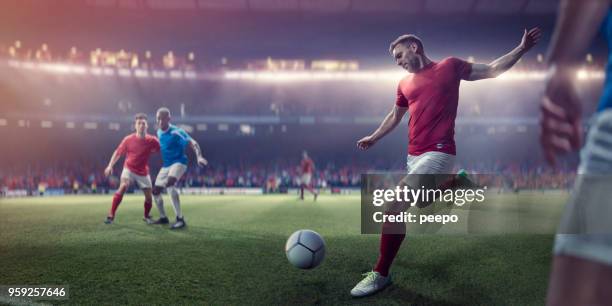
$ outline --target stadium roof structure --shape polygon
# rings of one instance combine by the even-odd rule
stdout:
[[[322,13],[326,14],[354,12],[359,13],[374,13],[431,14],[436,15],[459,14],[486,15],[490,14],[503,15],[555,15],[559,0],[374,0],[237,0],[91,0],[87,0],[76,4],[100,8],[127,9],[179,10],[224,11],[274,12]],[[75,5],[75,1],[65,0],[46,1],[60,5]],[[41,3],[35,0],[17,1],[22,5],[30,4],[36,5]]]

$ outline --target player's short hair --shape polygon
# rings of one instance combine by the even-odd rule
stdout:
[[[389,51],[392,55],[393,54],[393,50],[397,45],[402,44],[416,43],[418,48],[416,52],[418,54],[424,55],[424,49],[423,44],[421,40],[418,36],[411,34],[405,34],[407,35],[402,35],[397,38],[390,44]]]
[[[158,113],[167,113],[169,117],[170,115],[170,110],[166,107],[162,107],[158,109],[157,112]]]
[[[148,119],[148,118],[147,114],[143,113],[137,113],[134,117],[134,119],[135,121],[143,119],[141,120],[143,120],[147,121]]]

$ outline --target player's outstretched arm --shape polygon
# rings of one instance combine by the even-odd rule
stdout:
[[[538,28],[533,28],[528,31],[525,28],[523,36],[519,45],[511,51],[488,64],[476,63],[472,65],[472,70],[467,80],[472,81],[490,78],[494,78],[505,72],[515,65],[522,56],[537,44],[541,36],[541,30]]]
[[[373,146],[376,142],[382,138],[394,129],[401,121],[403,117],[409,109],[406,107],[402,107],[395,105],[391,111],[384,119],[380,125],[371,135],[364,137],[357,142],[358,149],[366,150]]]
[[[204,158],[202,154],[201,149],[198,143],[192,138],[190,141],[190,146],[194,152],[197,158],[197,164],[200,166],[206,166],[208,163],[208,161]]]
[[[596,34],[611,4],[611,0],[594,0],[590,1],[564,0],[560,4],[555,29],[548,52],[547,61],[550,67],[545,94],[541,104],[541,143],[545,156],[549,163],[555,164],[557,155],[578,149],[581,145],[582,129],[582,103],[575,90],[573,82],[576,65],[580,56],[585,53]]]
[[[112,174],[112,170],[114,166],[121,156],[117,150],[116,149],[113,153],[111,158],[104,172],[104,173],[106,176],[110,176]]]

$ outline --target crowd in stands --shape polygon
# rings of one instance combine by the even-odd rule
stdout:
[[[6,167],[0,170],[0,189],[4,191],[11,190],[26,190],[33,194],[40,193],[50,190],[60,190],[64,193],[107,193],[117,188],[119,183],[120,168],[116,167],[115,173],[109,177],[102,175],[105,163],[101,161],[96,163],[82,163],[76,162],[55,164],[47,167],[33,166],[24,168]],[[299,187],[301,183],[298,163],[283,162],[242,165],[230,164],[215,164],[205,168],[191,166],[178,185],[182,187],[234,187],[261,188],[266,192],[283,192],[291,188]],[[464,168],[472,175],[493,174],[489,176],[482,176],[487,184],[507,190],[544,189],[570,189],[575,178],[575,167],[565,166],[554,170],[543,165],[513,164],[496,163],[494,164],[475,164]],[[343,164],[331,162],[321,163],[317,166],[312,180],[318,188],[360,188],[361,174],[387,170],[403,172],[401,163],[389,166],[379,161],[369,165],[357,163]],[[152,169],[151,174],[153,181],[158,169]],[[455,167],[457,172],[461,167]]]

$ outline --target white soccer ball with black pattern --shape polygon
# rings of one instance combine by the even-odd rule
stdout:
[[[291,264],[300,269],[311,269],[316,267],[321,264],[325,256],[326,249],[324,240],[317,232],[305,229],[303,230],[299,230],[293,233],[289,238],[286,243],[285,249],[287,258]]]

